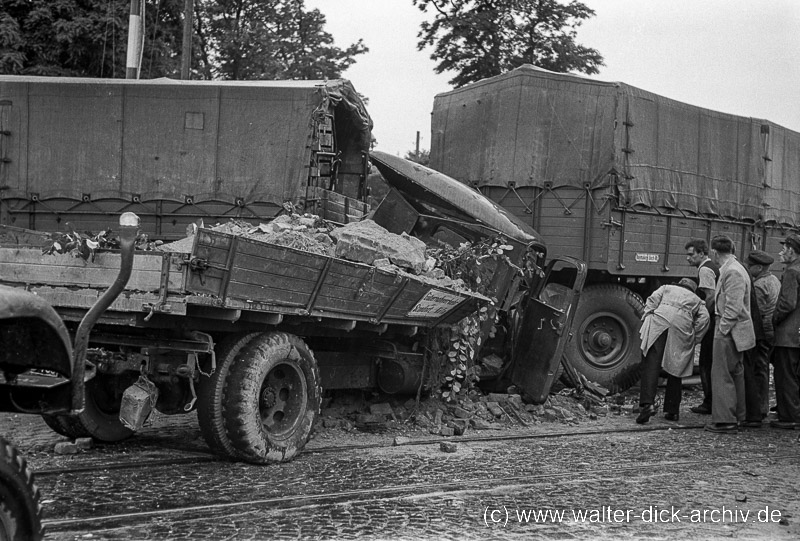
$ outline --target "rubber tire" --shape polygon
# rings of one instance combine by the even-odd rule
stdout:
[[[587,379],[604,387],[612,394],[624,391],[634,385],[640,378],[641,355],[639,331],[644,304],[640,296],[624,287],[612,284],[590,286],[583,290],[574,317],[571,331],[573,335],[566,346],[564,354],[578,372],[582,373]],[[603,334],[612,337],[611,346],[604,349],[602,345],[593,351],[590,338],[599,327],[611,331]]]
[[[7,539],[15,541],[41,540],[45,534],[41,523],[42,517],[41,495],[25,459],[19,453],[16,448],[4,439],[0,437],[0,539]]]
[[[220,455],[232,458],[237,458],[237,452],[225,431],[223,416],[223,409],[225,389],[231,367],[241,351],[258,333],[232,335],[220,341],[215,348],[216,358],[216,367],[214,373],[209,377],[201,374],[198,386],[197,416],[202,436],[211,450]]]
[[[55,432],[60,435],[68,437],[73,437],[67,425],[64,421],[64,416],[62,415],[44,414],[41,416],[47,426]]]
[[[119,418],[119,412],[121,405],[121,399],[105,410],[101,409],[98,399],[106,386],[107,378],[99,374],[86,383],[86,390],[85,407],[82,413],[76,416],[68,415],[54,415],[64,432],[59,431],[45,419],[46,423],[57,432],[73,439],[85,437],[91,437],[99,442],[114,443],[129,439],[135,432],[123,425]]]
[[[320,376],[315,358],[305,343],[297,337],[287,333],[264,333],[252,339],[236,358],[226,378],[223,408],[223,419],[226,432],[237,452],[236,457],[249,462],[261,464],[288,461],[303,449],[310,436],[321,406]],[[274,421],[279,425],[267,426]],[[270,403],[265,405],[265,396]]]
[[[549,394],[555,394],[564,389],[568,387],[564,373],[564,369],[562,363],[559,363],[557,367],[553,378],[553,382],[550,389]]]

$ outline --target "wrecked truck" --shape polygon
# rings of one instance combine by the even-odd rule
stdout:
[[[43,254],[40,248],[0,246],[0,273],[3,283],[26,289],[53,306],[70,329],[87,317],[121,266],[131,277],[106,310],[97,316],[82,362],[77,362],[70,373],[56,366],[45,374],[34,371],[1,382],[13,411],[40,413],[51,428],[67,437],[90,437],[107,442],[123,441],[143,426],[153,409],[165,414],[186,414],[196,410],[203,436],[212,450],[232,459],[263,463],[289,460],[304,447],[319,412],[323,389],[378,387],[388,392],[412,392],[421,388],[423,367],[448,352],[424,348],[429,333],[458,322],[490,304],[488,296],[440,286],[408,273],[269,243],[204,227],[195,232],[191,252],[140,252],[126,261],[115,251],[99,251],[87,260],[67,254]],[[489,337],[489,327],[485,324],[476,343],[513,356],[506,377],[534,401],[544,401],[555,378],[574,300],[586,273],[581,262],[565,259],[544,264],[545,248],[527,227],[521,227],[489,201],[453,180],[400,159],[376,152],[372,158],[393,186],[392,195],[374,211],[376,222],[407,225],[413,234],[424,237],[446,234],[470,241],[498,235],[512,257],[488,260],[494,279],[487,289],[495,299],[491,323],[498,322],[501,311],[511,324],[499,347]],[[67,414],[59,411],[52,403],[67,388],[80,399]],[[557,265],[572,267],[571,285],[547,282]]]
[[[382,153],[369,154],[371,120],[354,88],[346,81],[241,82],[125,81],[0,77],[3,202],[1,207],[0,283],[32,292],[52,306],[73,334],[122,267],[130,265],[130,280],[93,326],[84,360],[72,371],[30,372],[4,381],[15,411],[41,414],[51,429],[70,437],[90,436],[104,442],[123,441],[143,426],[152,410],[168,415],[196,412],[204,438],[213,450],[231,459],[262,463],[289,460],[303,448],[319,413],[322,389],[378,387],[389,393],[420,390],[424,369],[449,354],[445,343],[434,349],[424,347],[430,336],[484,309],[491,312],[477,333],[478,357],[492,351],[509,360],[497,379],[516,384],[531,401],[543,401],[558,372],[567,329],[586,270],[580,261],[567,257],[545,264],[546,250],[538,234],[476,192],[434,172]],[[370,158],[395,188],[374,213],[375,222],[396,233],[453,243],[498,237],[507,248],[504,257],[485,261],[494,266],[485,295],[441,285],[404,272],[248,238],[204,226],[231,218],[268,221],[279,215],[308,211],[336,225],[356,222],[366,216],[366,171]],[[110,216],[124,211],[142,213],[140,230],[151,239],[184,239],[187,225],[194,232],[190,250],[139,251],[129,263],[116,250],[94,250],[85,258],[30,246],[47,231],[101,230]],[[54,408],[46,390],[79,386],[84,392],[67,413]]]

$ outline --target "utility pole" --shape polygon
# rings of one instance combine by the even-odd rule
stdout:
[[[193,20],[193,8],[194,0],[185,0],[184,9],[183,34],[182,41],[181,68],[181,79],[186,80],[190,79],[190,70],[192,54]]]
[[[126,79],[138,79],[140,72],[144,38],[144,0],[131,0],[128,34],[128,40],[126,66]]]
[[[416,142],[415,155],[418,160],[420,156],[420,131],[416,131]]]

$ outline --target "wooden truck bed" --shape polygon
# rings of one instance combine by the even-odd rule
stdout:
[[[306,316],[382,324],[429,327],[456,322],[488,302],[487,298],[430,284],[414,276],[390,272],[368,265],[316,254],[211,230],[199,229],[191,254],[148,252],[137,252],[132,275],[124,293],[111,306],[106,317],[121,313],[185,315],[195,308],[209,307],[288,316]],[[113,281],[119,268],[120,254],[110,252],[98,253],[92,262],[66,255],[43,255],[40,249],[25,247],[0,247],[0,283],[24,287],[40,295],[56,308],[88,309]]]

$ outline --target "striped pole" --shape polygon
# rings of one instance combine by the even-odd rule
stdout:
[[[128,35],[128,41],[126,67],[126,79],[139,79],[143,49],[144,37],[144,0],[131,0]]]

